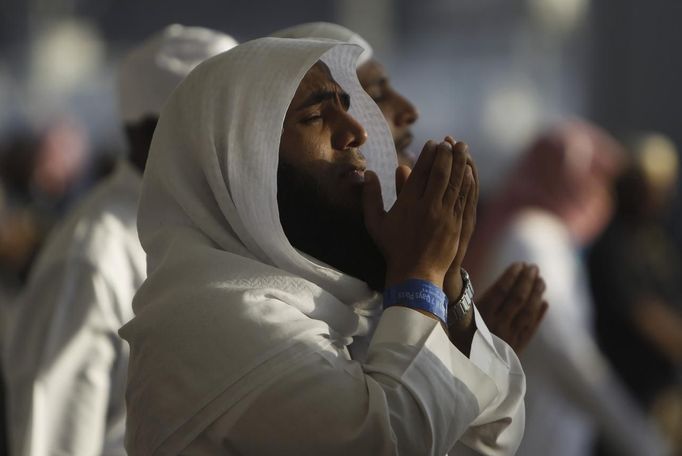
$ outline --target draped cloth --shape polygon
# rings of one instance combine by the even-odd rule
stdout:
[[[357,59],[356,64],[358,67],[370,60],[373,55],[373,49],[369,43],[360,35],[343,26],[337,24],[326,22],[309,22],[279,30],[270,35],[274,37],[287,38],[305,38],[326,39],[340,41],[358,45],[364,50]]]
[[[295,250],[289,243],[280,224],[276,197],[279,145],[285,113],[303,76],[319,59],[327,63],[334,78],[351,97],[350,113],[368,130],[368,140],[361,148],[369,167],[380,175],[386,208],[395,200],[393,172],[396,166],[394,146],[381,112],[361,87],[355,74],[355,61],[362,50],[358,46],[327,41],[263,38],[243,44],[198,66],[179,86],[163,109],[154,137],[144,178],[138,217],[139,236],[148,258],[148,278],[134,299],[135,318],[119,331],[131,346],[127,399],[128,415],[126,445],[130,455],[178,454],[219,418],[231,413],[238,418],[268,387],[285,384],[292,373],[307,371],[312,359],[323,359],[327,366],[341,366],[336,377],[360,380],[365,396],[377,383],[364,378],[365,349],[381,313],[380,297],[363,283]],[[474,421],[504,421],[488,434],[491,446],[497,445],[496,436],[512,421],[506,415],[522,416],[523,373],[515,366],[513,387],[509,387],[508,371],[499,383],[486,372],[519,364],[488,332],[483,322],[471,353],[480,352],[481,369],[452,347],[436,322],[406,308],[392,313],[404,325],[400,312],[412,314],[421,332],[414,345],[435,337],[443,355],[423,354],[434,367],[434,380],[421,380],[425,392],[401,393],[403,398],[416,397],[414,415],[440,424],[429,445],[444,454]],[[440,431],[440,427],[452,428],[452,416],[438,416],[435,393],[440,391],[461,407],[458,412],[463,418],[455,434]],[[479,387],[475,395],[460,385],[464,381]],[[298,447],[279,450],[307,454]],[[370,403],[385,396],[371,393]],[[306,390],[297,391],[305,405]],[[357,347],[352,360],[347,347]],[[375,404],[369,408],[386,411],[386,407]],[[395,431],[398,440],[408,431]],[[293,422],[306,413],[290,416]],[[452,379],[457,370],[463,380]]]

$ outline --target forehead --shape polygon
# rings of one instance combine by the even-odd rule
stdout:
[[[319,61],[311,67],[301,81],[294,97],[294,100],[300,99],[313,92],[322,90],[335,92],[343,90],[334,79],[328,67],[325,63]]]
[[[386,78],[387,74],[385,69],[376,59],[372,59],[357,68],[357,72],[358,78],[363,86],[366,84],[371,84],[382,80]]]
[[[333,77],[329,68],[325,63],[321,61],[317,61],[308,71],[302,80],[315,81],[333,81]]]

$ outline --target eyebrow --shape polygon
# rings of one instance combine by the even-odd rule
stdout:
[[[383,86],[381,85],[386,85],[390,82],[389,81],[388,77],[384,76],[381,76],[374,79],[370,80],[367,86],[371,86],[378,85]]]
[[[295,110],[299,110],[322,103],[322,102],[336,99],[337,95],[339,97],[342,105],[346,110],[350,108],[350,96],[344,91],[319,90],[314,92],[307,97]]]

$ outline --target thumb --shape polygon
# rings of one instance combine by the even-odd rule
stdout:
[[[404,185],[408,179],[411,172],[411,168],[406,165],[401,165],[396,168],[395,176],[395,180],[396,188],[397,195],[400,195]]]
[[[371,171],[366,171],[364,177],[365,177],[362,194],[363,212],[365,224],[372,238],[377,231],[381,221],[385,215],[383,204],[382,194],[379,180],[377,175]]]

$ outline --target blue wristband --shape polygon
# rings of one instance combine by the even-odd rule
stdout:
[[[399,305],[405,306],[410,308],[423,310],[432,313],[442,321],[447,324],[447,298],[445,294],[439,287],[428,281],[417,279],[408,279],[406,281],[388,288],[384,291],[383,300],[383,305],[384,309],[392,306]]]

